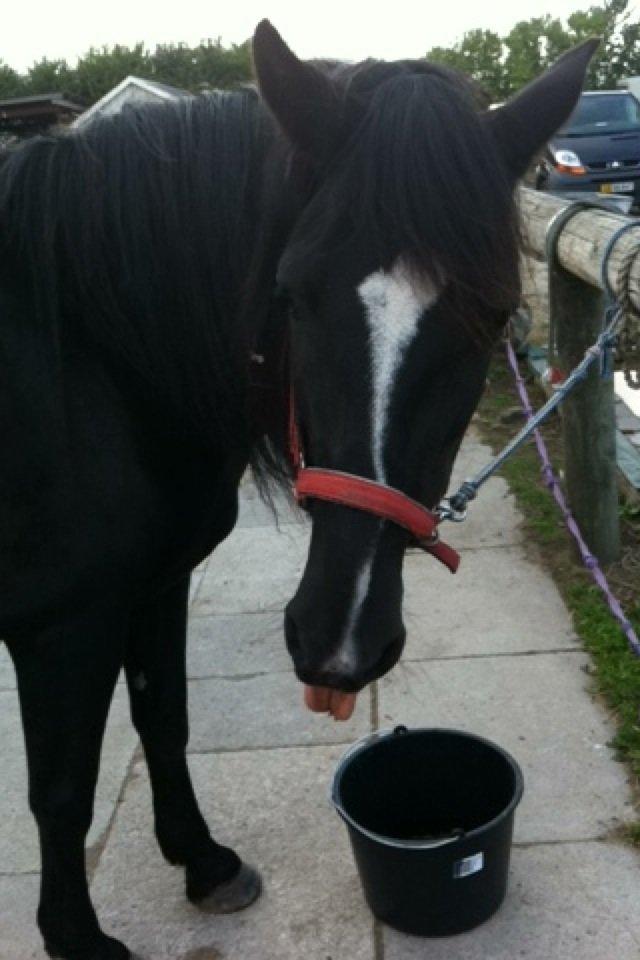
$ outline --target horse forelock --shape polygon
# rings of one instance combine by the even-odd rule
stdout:
[[[456,72],[425,61],[384,62],[372,60],[357,64],[321,63],[341,93],[341,147],[326,169],[326,176],[333,185],[334,198],[314,211],[315,222],[290,255],[298,257],[304,274],[322,260],[326,251],[360,236],[373,252],[373,259],[389,271],[400,257],[415,281],[427,290],[447,276],[451,307],[479,338],[496,334],[489,314],[507,313],[519,302],[517,217],[513,197],[513,183],[484,120],[478,87]]]

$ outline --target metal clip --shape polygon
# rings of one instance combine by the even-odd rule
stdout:
[[[468,510],[466,506],[462,509],[456,509],[453,507],[449,498],[444,498],[434,511],[441,521],[445,521],[445,520],[457,523],[463,522],[467,517]]]

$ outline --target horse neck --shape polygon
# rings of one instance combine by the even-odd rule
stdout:
[[[293,155],[288,145],[271,120],[272,136],[264,162],[261,219],[261,228],[257,235],[250,269],[242,291],[240,313],[241,327],[249,331],[249,361],[248,400],[249,422],[253,445],[251,460],[255,478],[266,487],[270,479],[280,483],[288,479],[289,464],[288,447],[290,384],[289,355],[289,306],[277,292],[276,276],[279,263],[295,224],[313,191],[315,183],[315,173],[302,158]]]

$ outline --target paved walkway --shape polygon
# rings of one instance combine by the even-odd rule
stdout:
[[[152,836],[148,779],[129,725],[123,686],[118,686],[105,745],[89,859],[93,872],[92,892],[104,927],[148,960],[557,960],[637,960],[640,955],[640,857],[614,839],[616,828],[633,814],[626,774],[607,746],[613,727],[588,693],[587,657],[582,653],[556,588],[523,546],[518,514],[502,480],[491,483],[466,525],[446,532],[463,550],[463,566],[455,579],[425,554],[414,553],[406,559],[406,619],[410,635],[402,665],[360,697],[354,718],[344,726],[304,711],[281,634],[281,610],[302,571],[308,534],[305,524],[285,513],[279,533],[250,485],[244,488],[240,523],[233,535],[193,576],[189,665],[192,731],[190,761],[198,795],[215,835],[260,867],[265,877],[265,896],[246,913],[220,918],[203,917],[183,900],[181,872],[164,864]],[[478,930],[455,938],[428,941],[407,937],[375,925],[363,902],[344,828],[326,801],[333,767],[347,744],[370,730],[395,724],[457,726],[493,738],[515,754],[524,769],[527,790],[517,816],[510,891],[501,912]],[[5,651],[0,648],[0,953],[1,960],[43,960],[33,921],[38,886],[36,834],[26,806],[26,786],[15,690]],[[486,459],[487,451],[470,437],[463,449],[456,473],[458,477]]]

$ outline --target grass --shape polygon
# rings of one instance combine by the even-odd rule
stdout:
[[[612,742],[617,758],[628,765],[636,797],[640,800],[640,659],[633,655],[620,628],[610,612],[602,595],[583,566],[553,498],[541,481],[540,464],[535,446],[532,441],[503,466],[501,473],[507,481],[524,515],[527,541],[536,545],[541,558],[552,574],[571,613],[576,631],[593,660],[592,679],[594,691],[603,699],[614,716],[617,730]],[[621,503],[620,514],[623,547],[621,560],[609,566],[605,572],[629,619],[640,635],[640,506],[636,503]],[[522,421],[513,422],[511,412],[519,403],[512,377],[504,360],[498,355],[493,362],[486,392],[478,412],[477,423],[482,438],[496,450],[500,449],[522,425]],[[543,430],[556,472],[562,471],[562,440],[560,419],[556,416]],[[640,848],[640,821],[625,825],[622,837]],[[541,389],[529,378],[528,386],[534,406],[540,406],[545,398]]]

